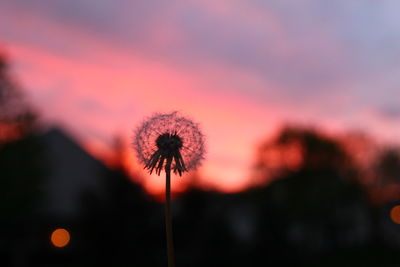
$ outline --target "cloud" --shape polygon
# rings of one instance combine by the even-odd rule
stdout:
[[[177,69],[191,69],[191,75],[209,79],[211,86],[201,89],[207,91],[233,92],[253,97],[258,102],[285,101],[289,104],[296,102],[308,105],[313,102],[335,98],[346,94],[357,99],[375,98],[374,88],[370,85],[372,76],[379,76],[379,80],[388,79],[393,84],[378,89],[384,91],[400,82],[393,70],[399,67],[400,57],[398,50],[400,40],[399,19],[396,12],[400,6],[397,1],[335,1],[305,0],[296,2],[279,0],[261,1],[222,0],[217,2],[208,0],[175,1],[169,4],[164,1],[134,1],[124,0],[114,1],[76,0],[66,1],[36,0],[5,0],[1,3],[10,10],[25,15],[5,17],[14,31],[0,26],[0,32],[19,41],[33,43],[56,53],[66,54],[79,60],[95,61],[91,53],[92,45],[82,42],[83,38],[95,39],[110,46]],[[32,17],[19,29],[14,24],[28,15]],[[217,71],[221,78],[212,75]],[[41,17],[42,23],[35,22]],[[76,42],[76,37],[82,41]]]
[[[381,117],[392,120],[399,120],[400,118],[400,107],[398,106],[383,106],[385,107],[381,107],[378,111],[378,113]]]
[[[297,2],[276,0],[272,1],[177,1],[167,3],[163,1],[132,1],[124,0],[114,1],[78,0],[66,1],[36,0],[5,0],[5,3],[21,10],[31,10],[58,22],[84,31],[88,34],[102,38],[143,54],[150,58],[184,66],[207,66],[211,64],[229,65],[238,69],[254,73],[266,81],[280,84],[285,98],[301,98],[312,97],[322,91],[341,90],[341,88],[333,85],[389,67],[396,62],[395,58],[400,55],[397,51],[400,33],[397,26],[400,22],[395,12],[400,6],[396,1],[387,1],[378,4],[374,1],[334,1],[306,0]],[[59,49],[67,49],[58,43]]]
[[[262,137],[281,121],[286,120],[340,125],[340,121],[353,125],[359,123],[362,111],[372,107],[388,106],[395,107],[400,103],[395,96],[399,82],[397,52],[399,31],[397,12],[399,4],[394,1],[325,1],[315,0],[289,1],[234,0],[136,1],[74,0],[64,1],[42,0],[2,0],[0,14],[4,23],[0,24],[1,40],[8,44],[17,63],[17,72],[36,103],[42,107],[48,119],[60,120],[76,131],[83,140],[106,139],[120,129],[130,128],[142,117],[156,111],[177,109],[196,116],[204,126],[211,147],[209,164],[204,170],[210,177],[219,176],[238,181],[245,175],[255,140]],[[397,111],[389,110],[388,115],[397,117]],[[377,125],[368,118],[363,124]]]

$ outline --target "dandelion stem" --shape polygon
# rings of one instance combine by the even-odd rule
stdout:
[[[167,164],[166,169],[165,167],[166,177],[166,195],[165,210],[166,232],[167,245],[167,249],[168,267],[175,267],[174,258],[173,234],[172,229],[171,205],[171,171],[170,164]]]

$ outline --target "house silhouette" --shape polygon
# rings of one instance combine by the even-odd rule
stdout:
[[[83,194],[89,192],[92,194],[100,196],[106,194],[105,185],[105,177],[113,171],[99,160],[93,157],[87,152],[68,134],[60,128],[53,127],[49,130],[40,136],[41,142],[45,146],[43,158],[41,162],[42,166],[46,169],[46,182],[43,186],[44,195],[42,205],[42,211],[50,217],[72,220],[76,219],[79,215],[81,203],[81,198]]]

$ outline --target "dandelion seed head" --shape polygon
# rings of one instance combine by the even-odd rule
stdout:
[[[205,150],[204,143],[204,138],[197,124],[190,120],[178,114],[178,111],[166,114],[156,114],[150,117],[141,124],[137,129],[134,136],[133,145],[139,160],[151,172],[155,169],[157,174],[160,174],[161,170],[166,168],[169,159],[171,169],[176,173],[182,174],[182,172],[196,169],[201,163],[204,157]]]
[[[171,151],[178,150],[182,148],[182,141],[180,137],[175,133],[174,134],[166,133],[161,135],[156,139],[156,144],[161,155],[163,155],[168,156]]]

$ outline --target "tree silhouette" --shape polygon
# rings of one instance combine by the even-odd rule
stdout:
[[[355,167],[353,164],[351,156],[346,152],[341,143],[321,133],[316,130],[298,127],[289,126],[282,129],[274,138],[263,143],[259,148],[255,166],[256,174],[258,182],[263,183],[271,181],[278,178],[300,170],[311,170],[334,169],[343,172],[349,172],[354,171]]]
[[[400,184],[400,150],[396,148],[386,148],[378,157],[376,167],[376,171],[379,177],[377,178],[384,184]]]
[[[339,141],[312,129],[288,127],[281,130],[273,140],[264,143],[259,154],[258,166],[265,171],[264,176],[270,176],[271,183],[265,190],[265,201],[267,205],[264,212],[269,215],[265,220],[266,231],[265,235],[269,235],[272,243],[276,244],[274,256],[289,252],[294,259],[303,260],[328,253],[335,253],[349,247],[355,247],[367,243],[370,237],[369,206],[362,187],[358,182],[358,172],[352,162],[351,157],[345,150]],[[292,168],[285,157],[293,152],[296,156],[296,168]],[[269,161],[271,157],[268,153],[272,150],[276,150],[273,155],[278,163],[271,167]],[[269,169],[273,167],[273,173]],[[363,229],[359,226],[363,224]]]
[[[22,91],[10,74],[9,68],[10,66],[6,57],[4,54],[0,53],[0,142],[4,142],[10,140],[14,140],[30,132],[35,124],[37,117],[36,113],[28,103]]]
[[[33,133],[32,130],[36,120],[36,114],[27,102],[21,90],[10,74],[8,62],[4,54],[0,54],[0,227],[0,257],[3,259],[1,264],[6,266],[23,265],[26,258],[24,252],[33,232],[32,229],[36,228],[36,223],[39,219],[36,213],[37,209],[37,205],[42,194],[41,187],[44,177],[44,171],[41,164],[43,145]]]

